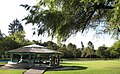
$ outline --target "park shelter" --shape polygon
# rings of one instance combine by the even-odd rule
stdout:
[[[20,48],[15,49],[8,51],[10,54],[10,61],[8,62],[9,66],[10,64],[13,65],[11,64],[18,65],[19,65],[20,68],[20,65],[25,66],[26,64],[26,67],[30,67],[35,65],[36,64],[42,64],[40,63],[44,64],[48,64],[50,66],[59,66],[60,61],[60,57],[62,54],[63,53],[50,49],[49,49],[45,47],[39,45],[33,44],[32,45],[24,46]],[[15,62],[17,63],[14,63]]]

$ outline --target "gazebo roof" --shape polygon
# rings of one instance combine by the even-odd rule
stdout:
[[[20,48],[14,49],[7,52],[14,53],[38,53],[43,54],[45,53],[48,54],[46,53],[51,54],[62,54],[62,53],[54,50],[48,49],[42,46],[34,44],[26,46],[24,46]]]

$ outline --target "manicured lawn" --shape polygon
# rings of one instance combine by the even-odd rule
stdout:
[[[101,60],[97,60],[99,61],[76,61],[62,62],[61,65],[65,66],[69,66],[74,68],[72,69],[67,70],[53,71],[55,70],[51,71],[46,71],[45,74],[120,74],[120,60],[111,60],[107,61]]]
[[[7,62],[0,62],[0,66],[1,65],[7,64]]]
[[[1,74],[21,74],[26,70],[16,70],[18,69],[14,70],[15,69],[11,70],[2,70],[1,68],[0,73]],[[3,65],[7,63],[8,62],[0,62],[0,65]]]
[[[21,74],[26,70],[0,70],[0,74]]]

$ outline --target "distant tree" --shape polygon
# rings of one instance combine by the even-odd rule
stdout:
[[[1,40],[0,41],[0,52],[1,50],[0,54],[3,55],[5,55],[5,52],[10,50],[13,49],[20,47],[19,43],[15,42],[17,41],[12,40],[12,38],[10,37],[6,37]]]
[[[76,57],[79,58],[81,57],[82,53],[81,49],[79,48],[77,48],[76,51]]]
[[[116,51],[118,52],[118,57],[120,60],[120,49],[119,47]]]
[[[109,47],[101,46],[97,48],[99,49],[96,51],[96,55],[97,55],[102,58],[106,58],[105,59],[109,58],[110,53],[109,50],[106,49]]]
[[[92,42],[90,40],[88,43],[88,47],[89,47],[93,50],[94,50],[94,46]]]
[[[27,45],[32,44],[32,42],[28,40],[26,40],[23,32],[14,32],[16,33],[9,35],[11,36],[7,36],[1,39],[0,40],[0,54],[3,55],[4,55],[5,52],[10,50],[14,49]]]
[[[32,40],[34,41],[31,41],[35,44],[39,45],[44,46],[41,42],[41,41]]]
[[[82,52],[81,57],[85,58],[86,53],[85,48],[82,50],[81,49],[81,54]]]
[[[57,50],[59,47],[57,44],[51,41],[48,41],[41,44],[41,45],[45,46],[50,49]]]
[[[5,34],[1,32],[1,29],[0,32],[0,39],[3,39],[5,36]]]
[[[60,45],[62,46],[57,50],[63,53],[63,56],[61,56],[65,58],[69,57],[67,50],[65,43],[64,45]]]
[[[84,49],[85,49],[83,42],[81,40],[81,57],[84,57],[86,53],[85,53]]]
[[[110,58],[117,58],[118,53],[113,47],[109,47],[108,49],[110,53]]]
[[[53,49],[53,50],[57,50],[59,47],[57,44],[51,41],[48,41],[47,44],[48,44],[47,47]]]
[[[9,32],[8,30],[9,34],[9,37],[16,42],[20,44],[18,45],[22,45],[21,46],[30,44],[32,43],[28,43],[31,41],[25,39],[25,32],[22,25],[18,19],[14,19],[16,20],[13,20],[12,24],[11,22],[9,26]]]
[[[15,33],[10,35],[9,37],[13,40],[20,44],[21,46],[25,45],[25,35],[24,31],[19,31],[21,32],[15,32]]]
[[[82,51],[84,49],[84,45],[82,41],[81,42],[81,45],[82,49],[81,47]]]
[[[71,43],[70,42],[67,46],[67,51],[69,56],[72,57],[73,57],[74,48],[75,50],[76,48],[77,47],[73,47],[75,46]]]
[[[94,56],[94,46],[92,42],[90,41],[89,40],[88,45],[84,50],[85,56],[86,57],[90,56],[90,60],[93,54]]]
[[[109,49],[111,53],[111,55],[116,55],[119,59],[120,57],[120,40],[116,41],[111,47],[111,49]]]
[[[78,47],[74,44],[70,43],[67,45],[67,50],[69,55],[72,57],[76,58],[77,56],[79,50],[79,52],[81,51],[76,48]]]
[[[69,43],[66,47],[65,43],[64,45],[61,45],[61,47],[59,47],[58,51],[62,52],[64,55],[63,57],[68,58],[75,58],[79,57],[80,59],[81,55],[81,49],[76,47],[77,46],[71,43]]]
[[[13,33],[23,31],[23,27],[19,20],[17,19],[15,19],[15,21],[14,19],[12,23],[10,23],[9,28],[9,34],[15,34]]]
[[[94,50],[89,47],[86,47],[84,50],[86,54],[85,53],[85,57],[88,57],[89,56],[91,60],[93,53],[94,55]]]

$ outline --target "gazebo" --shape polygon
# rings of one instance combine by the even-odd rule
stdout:
[[[47,64],[49,66],[59,66],[60,61],[60,57],[62,54],[63,53],[50,49],[49,49],[45,47],[39,45],[33,44],[32,45],[24,46],[20,48],[16,49],[15,49],[8,51],[10,54],[10,62],[9,60],[7,66],[9,66],[15,68],[29,68],[36,65],[37,64],[41,65],[42,64]]]

